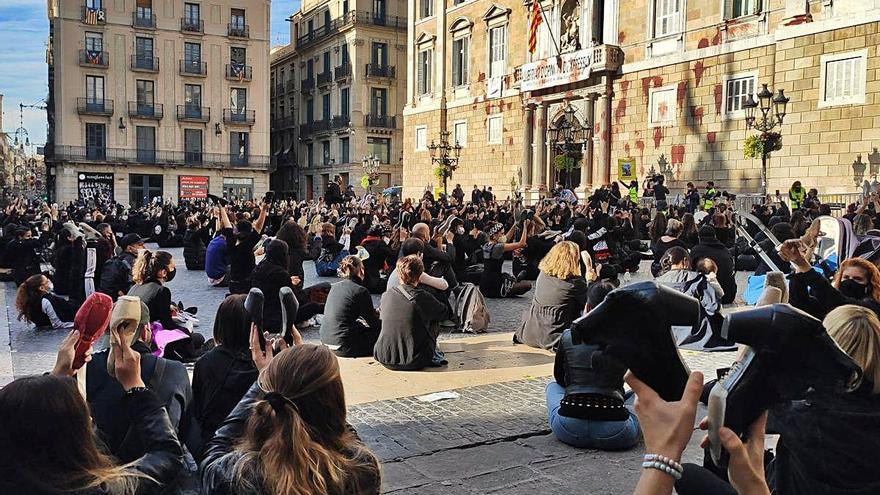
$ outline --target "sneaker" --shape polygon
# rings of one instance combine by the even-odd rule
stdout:
[[[575,344],[586,343],[605,346],[608,354],[622,361],[632,372],[653,389],[666,401],[677,401],[681,399],[690,371],[678,352],[672,331],[672,326],[700,326],[700,303],[694,298],[652,281],[634,283],[611,292],[602,303],[587,314],[574,322],[572,326],[572,339]]]
[[[774,405],[788,401],[802,399],[808,394],[838,394],[851,391],[859,385],[862,370],[829,336],[819,320],[787,304],[775,304],[727,315],[720,336],[748,346],[743,356],[713,388],[709,395],[709,434],[712,446],[710,452],[716,464],[722,463],[722,450],[718,432],[722,425],[741,435],[760,414]]]

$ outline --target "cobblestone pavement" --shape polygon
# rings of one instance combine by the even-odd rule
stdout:
[[[544,494],[595,493],[630,493],[637,479],[640,448],[626,452],[602,452],[574,449],[558,442],[549,432],[545,411],[544,388],[549,378],[543,377],[458,389],[459,399],[426,403],[411,397],[356,405],[349,408],[350,420],[364,440],[384,463],[384,492],[398,495],[415,494],[540,493]],[[0,292],[0,302],[5,298],[6,314],[0,321],[0,385],[8,382],[13,372],[16,377],[50,370],[63,332],[38,332],[16,319],[14,286],[7,282]],[[210,287],[203,272],[189,272],[182,265],[182,249],[169,249],[181,263],[178,275],[169,285],[174,299],[199,308],[200,325],[195,329],[210,338],[216,308],[227,291]],[[489,332],[515,331],[531,299],[531,292],[520,298],[503,300],[487,300],[492,319]],[[690,367],[713,377],[715,368],[730,364],[732,353],[714,354],[682,351]],[[318,279],[310,262],[306,268],[306,285],[333,279]],[[317,327],[303,330],[305,341],[319,341]],[[631,281],[649,280],[646,262],[641,271]],[[688,455],[695,460],[699,458],[699,449],[691,448]],[[461,334],[446,334],[441,339],[461,338]]]

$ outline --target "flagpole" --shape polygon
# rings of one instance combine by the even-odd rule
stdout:
[[[552,29],[547,19],[547,16],[542,5],[541,4],[540,0],[532,0],[536,2],[541,12],[543,20],[543,24],[547,27],[551,40],[553,43],[557,53],[557,58],[561,59],[561,52],[558,44],[555,38],[554,38]]]

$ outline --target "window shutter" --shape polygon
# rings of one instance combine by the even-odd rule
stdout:
[[[461,75],[461,64],[462,44],[462,40],[453,40],[453,55],[452,74],[452,78],[453,86],[461,85],[460,73]]]
[[[469,83],[469,44],[470,38],[462,38],[462,48],[461,67],[460,69],[462,77],[462,83]]]
[[[425,94],[425,81],[424,79],[425,75],[424,68],[426,51],[425,53],[424,51],[419,53],[417,65],[417,80],[418,90],[419,94]]]

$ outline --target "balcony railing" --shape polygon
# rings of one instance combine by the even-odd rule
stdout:
[[[307,79],[303,79],[301,82],[301,90],[304,92],[310,91],[314,89],[315,87],[315,79],[313,78],[309,78]]]
[[[117,164],[129,164],[147,163],[161,165],[197,165],[211,167],[238,166],[252,168],[268,168],[270,163],[270,156],[261,156],[218,153],[207,153],[199,151],[167,151],[148,149],[111,148],[92,146],[69,146],[55,145],[54,150],[54,155],[57,160],[73,162],[86,161],[107,162]]]
[[[196,61],[180,60],[179,63],[179,71],[180,75],[189,76],[205,77],[207,74],[207,62]]]
[[[164,117],[164,108],[162,104],[150,103],[143,103],[134,101],[130,101],[128,104],[128,113],[129,117],[138,118],[160,120]]]
[[[91,25],[102,25],[106,23],[106,9],[102,8],[90,8],[82,5],[81,12],[81,20],[84,24]]]
[[[234,81],[243,82],[252,80],[252,66],[247,66],[247,65],[232,63],[234,64],[226,64],[226,79]]]
[[[331,120],[316,120],[309,123],[305,123],[300,125],[300,135],[303,139],[307,139],[312,134],[325,132],[329,132],[331,127]]]
[[[114,108],[113,100],[89,98],[77,98],[77,110],[78,114],[82,115],[113,116]]]
[[[379,64],[368,63],[366,66],[366,77],[388,78],[392,79],[396,77],[396,71],[395,66]]]
[[[396,116],[381,115],[377,115],[367,114],[365,117],[365,127],[396,129]]]
[[[151,12],[132,12],[132,26],[136,28],[152,29],[156,29],[156,16]]]
[[[352,73],[351,64],[347,63],[339,66],[335,67],[334,72],[335,79],[338,81],[344,79],[350,78]]]
[[[186,33],[204,34],[204,20],[200,19],[181,18],[181,31]]]
[[[331,128],[334,130],[342,129],[346,129],[351,125],[351,120],[349,115],[337,115],[332,118],[331,124]]]
[[[109,53],[104,51],[90,50],[79,50],[79,64],[84,67],[101,68],[109,68]]]
[[[408,20],[404,17],[381,15],[377,15],[368,11],[350,11],[332,20],[329,24],[321,26],[311,32],[297,38],[296,43],[297,49],[301,50],[320,42],[336,34],[340,30],[356,24],[366,24],[389,27],[399,29],[406,29]]]
[[[159,58],[151,55],[150,56],[138,55],[131,55],[131,69],[135,71],[154,72],[159,72]]]
[[[318,87],[322,87],[331,84],[333,80],[333,74],[331,70],[326,70],[328,71],[317,74],[317,83]]]
[[[290,116],[276,119],[272,122],[272,131],[284,130],[288,128],[293,127],[294,123],[294,118]]]
[[[210,108],[193,105],[177,105],[177,118],[179,121],[194,122],[206,123],[210,121]]]
[[[223,109],[223,120],[225,124],[253,125],[255,122],[255,110],[227,109]]]
[[[227,33],[229,37],[238,38],[249,38],[249,25],[236,23],[229,23],[227,26]]]

